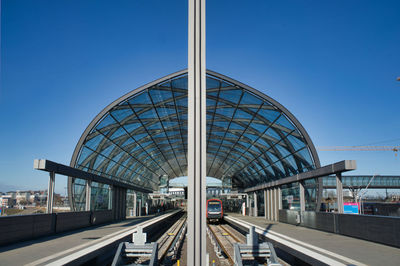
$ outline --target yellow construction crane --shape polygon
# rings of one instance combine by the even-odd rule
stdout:
[[[400,146],[325,146],[323,147],[317,147],[318,152],[319,151],[391,151],[395,152],[395,156],[397,156],[397,152],[399,152],[400,148]]]
[[[392,151],[397,152],[400,150],[400,146],[326,146],[322,147],[318,147],[317,150],[322,151]]]

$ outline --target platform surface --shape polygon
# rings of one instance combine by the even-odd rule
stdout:
[[[42,237],[37,239],[0,247],[0,265],[44,265],[90,246],[100,243],[102,239],[106,239],[116,236],[120,232],[124,232],[134,227],[141,222],[148,221],[158,216],[150,215],[141,217],[129,218],[121,222],[97,226],[89,227],[64,233],[62,233],[46,237]]]
[[[400,249],[393,247],[364,240],[331,233],[293,225],[269,221],[262,217],[257,217],[245,216],[235,213],[228,213],[227,216],[261,227],[267,232],[282,234],[290,239],[294,239],[296,243],[302,246],[348,265],[354,264],[357,265],[400,265]],[[317,246],[320,250],[312,249]]]

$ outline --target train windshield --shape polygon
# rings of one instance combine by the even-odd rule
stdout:
[[[208,211],[211,212],[219,212],[221,211],[221,207],[220,202],[216,201],[210,201],[208,204]]]

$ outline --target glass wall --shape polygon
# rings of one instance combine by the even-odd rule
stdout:
[[[85,209],[86,199],[85,201],[86,196],[86,192],[85,188],[86,184],[86,181],[81,179],[75,179],[74,182],[73,190],[75,209],[77,211],[84,211]]]
[[[135,195],[135,191],[131,190],[127,190],[126,201],[126,215],[127,217],[131,217],[135,216],[135,207],[137,208],[137,205],[135,206],[135,202],[136,198]]]
[[[91,210],[108,210],[112,208],[111,199],[112,201],[111,192],[111,188],[109,185],[95,182],[92,182],[91,187]],[[75,196],[75,211],[86,211],[86,180],[79,179],[75,179],[73,188],[73,192]]]
[[[316,210],[318,186],[318,180],[316,179],[309,179],[304,181],[305,197],[305,210],[308,211],[314,211]]]
[[[293,210],[300,210],[300,202],[299,183],[297,182],[289,184],[285,185],[282,185],[281,188],[282,208],[282,209]]]
[[[111,189],[109,185],[95,182],[92,182],[91,191],[91,210],[106,210],[111,209],[111,203],[110,205],[111,197]]]

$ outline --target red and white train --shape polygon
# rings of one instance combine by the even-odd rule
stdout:
[[[212,222],[216,221],[217,222],[221,222],[223,219],[223,212],[222,201],[219,199],[208,199],[206,205],[206,212],[207,222]]]

